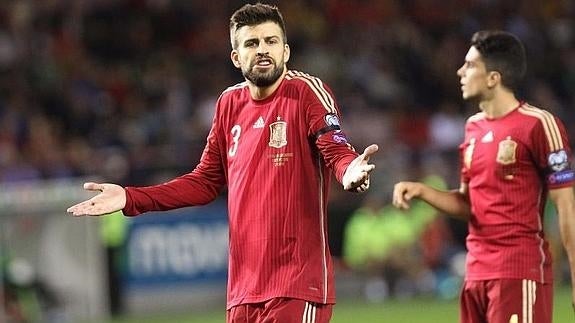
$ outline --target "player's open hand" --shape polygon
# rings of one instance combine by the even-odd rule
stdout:
[[[363,192],[368,189],[370,184],[369,177],[370,172],[375,169],[375,165],[368,163],[371,156],[378,151],[378,147],[375,143],[365,148],[364,152],[353,160],[348,166],[343,177],[342,182],[344,189],[350,191]]]
[[[125,207],[126,201],[125,191],[123,187],[115,184],[102,184],[89,182],[84,184],[84,190],[99,192],[97,195],[90,199],[72,206],[67,209],[67,212],[75,216],[85,216],[83,215],[95,216],[108,214],[122,209]]]

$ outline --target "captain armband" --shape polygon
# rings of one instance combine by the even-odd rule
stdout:
[[[326,133],[333,131],[336,131],[341,130],[340,126],[338,125],[330,125],[326,127],[319,130],[315,133],[315,138],[317,139]]]

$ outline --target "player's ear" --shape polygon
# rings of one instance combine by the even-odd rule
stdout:
[[[497,71],[492,71],[488,73],[488,78],[487,83],[488,87],[492,88],[496,86],[497,84],[501,83],[501,74]]]
[[[290,48],[288,44],[285,44],[284,47],[284,63],[287,63],[289,60],[291,52],[290,53]]]
[[[241,68],[241,65],[239,59],[239,55],[238,51],[234,49],[234,50],[231,51],[230,57],[233,64],[236,68]]]

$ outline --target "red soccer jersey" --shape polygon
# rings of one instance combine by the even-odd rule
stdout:
[[[218,100],[214,119],[200,163],[192,172],[164,184],[142,188],[127,188],[127,203],[124,212],[133,215],[147,211],[162,210],[208,203],[227,185],[230,234],[229,238],[228,309],[239,304],[260,302],[276,297],[298,298],[317,303],[335,303],[332,262],[328,246],[326,217],[327,195],[331,169],[340,183],[347,166],[357,155],[340,129],[338,108],[331,92],[320,79],[295,71],[289,71],[274,94],[264,100],[256,101],[251,98],[247,83],[241,83],[224,91]]]
[[[543,231],[543,214],[548,190],[572,185],[574,181],[573,171],[570,166],[571,154],[564,127],[561,122],[548,112],[523,103],[519,107],[503,117],[489,120],[484,113],[479,113],[468,119],[465,131],[465,142],[461,145],[462,169],[462,181],[468,185],[473,215],[469,222],[469,232],[466,243],[468,250],[466,279],[471,280],[480,280],[504,278],[515,279],[529,279],[543,283],[552,280],[550,252]]]

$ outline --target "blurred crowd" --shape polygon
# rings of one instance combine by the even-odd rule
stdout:
[[[8,0],[0,2],[0,184],[25,180],[96,176],[103,180],[128,185],[150,184],[189,171],[199,160],[211,122],[216,99],[225,88],[242,81],[241,73],[230,63],[229,16],[246,1],[140,0]],[[343,115],[343,127],[358,150],[375,141],[381,148],[372,182],[373,190],[359,202],[351,205],[337,191],[333,195],[334,213],[351,212],[367,205],[374,209],[386,207],[394,183],[400,179],[416,179],[432,174],[444,178],[449,188],[458,185],[457,148],[462,139],[464,121],[478,109],[462,102],[456,70],[461,66],[472,34],[477,30],[494,28],[512,31],[526,43],[529,61],[527,80],[520,91],[522,98],[561,117],[569,130],[571,141],[575,142],[575,26],[575,0],[520,0],[516,1],[478,0],[291,0],[267,2],[278,5],[284,14],[292,56],[287,66],[319,77],[333,89]],[[333,225],[343,231],[344,213]],[[341,252],[341,241],[338,237],[333,248],[336,255]]]
[[[0,183],[21,180],[93,175],[97,174],[107,180],[133,184],[154,182],[161,178],[189,170],[198,161],[211,121],[214,102],[223,89],[242,80],[241,75],[231,64],[228,25],[229,16],[244,1],[122,0],[11,0],[0,3]],[[285,15],[293,58],[288,66],[320,77],[333,88],[344,116],[344,128],[358,148],[375,141],[383,147],[380,163],[386,170],[385,181],[393,182],[395,177],[409,177],[413,164],[438,157],[437,152],[450,156],[460,141],[465,118],[477,109],[463,105],[455,72],[462,63],[470,35],[478,29],[499,28],[515,32],[527,45],[530,59],[528,80],[522,92],[531,103],[554,111],[569,125],[573,123],[573,112],[575,77],[574,19],[575,3],[569,0],[538,1],[452,0],[448,1],[430,0],[389,1],[293,0],[278,4]]]

